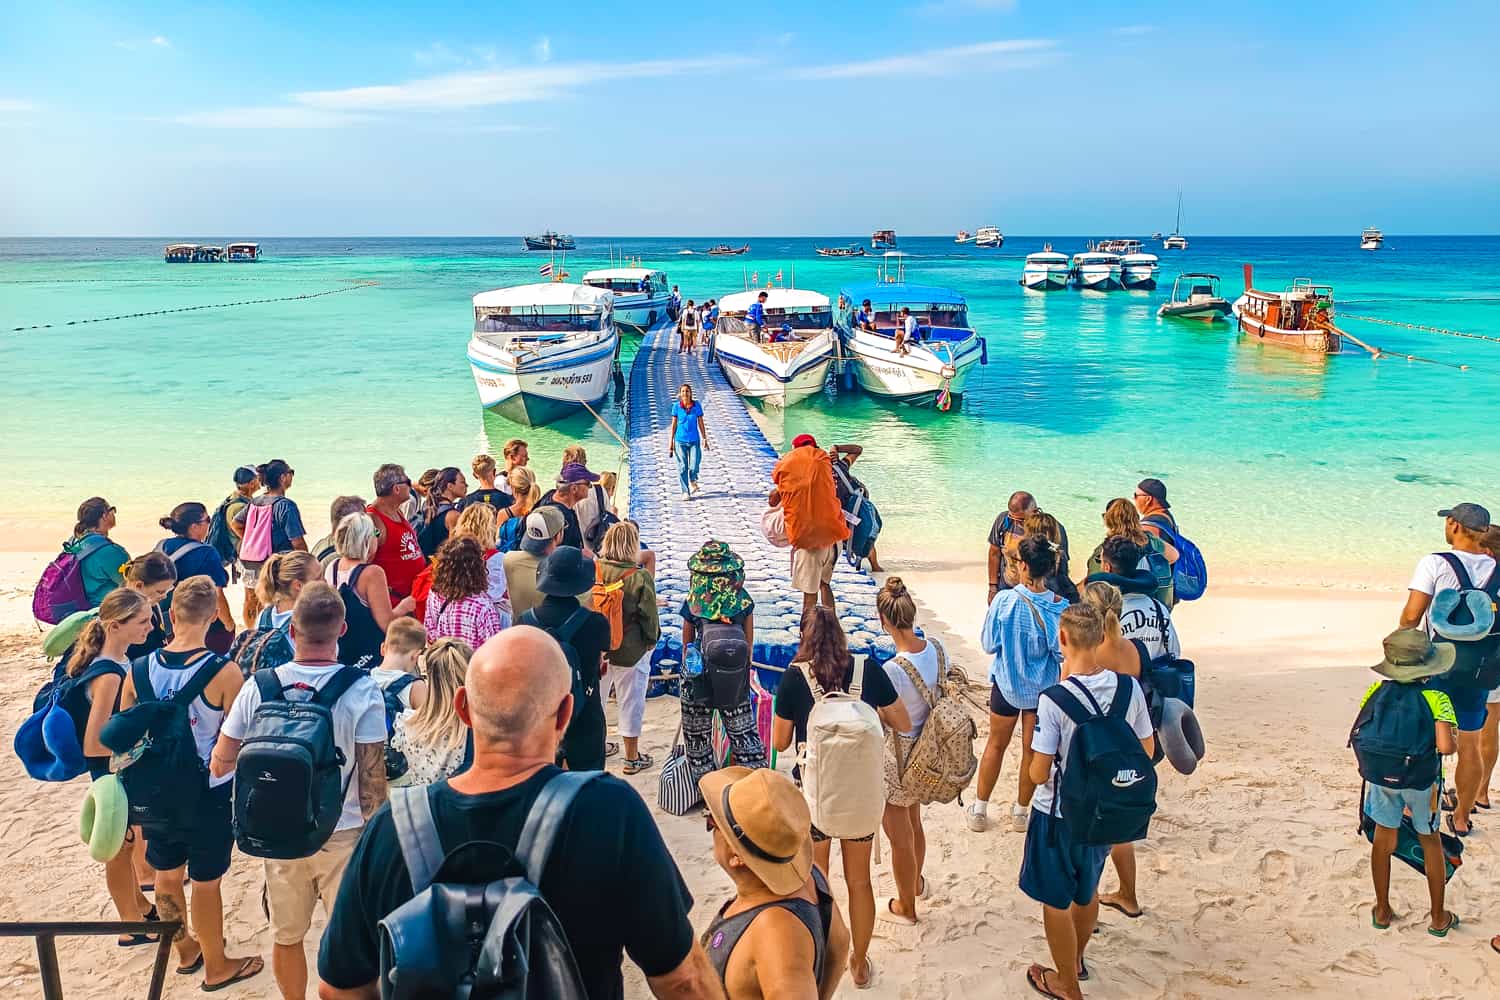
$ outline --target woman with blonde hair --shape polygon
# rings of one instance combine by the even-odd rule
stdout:
[[[256,629],[283,631],[295,656],[295,644],[289,633],[293,607],[304,586],[322,578],[322,567],[315,557],[306,551],[295,550],[272,554],[261,566],[255,588],[255,594],[262,608],[256,623]],[[235,658],[235,650],[231,650],[231,658]],[[247,664],[241,662],[241,668],[248,668]],[[241,633],[242,640],[247,633]],[[273,667],[280,664],[266,664]]]
[[[374,517],[362,510],[344,515],[333,533],[333,541],[336,557],[324,573],[324,579],[339,591],[345,607],[345,631],[339,641],[339,660],[344,665],[368,669],[380,664],[385,633],[394,619],[411,612],[414,602],[411,597],[404,598],[398,605],[392,605],[387,576],[383,568],[371,562],[379,545],[379,538]]]
[[[1145,561],[1151,561],[1151,554],[1163,557],[1169,566],[1177,562],[1178,551],[1158,535],[1144,530],[1139,512],[1132,500],[1116,497],[1108,503],[1102,516],[1107,538],[1123,536],[1148,553]],[[1102,557],[1103,541],[1092,553],[1087,563],[1087,576],[1102,572]],[[1170,607],[1176,604],[1173,586],[1168,582],[1154,593],[1155,598]]]
[[[512,505],[501,512],[498,521],[497,547],[503,552],[508,552],[516,549],[524,532],[525,519],[540,499],[541,491],[531,470],[524,466],[516,466],[508,475],[507,482],[514,498]]]
[[[425,680],[425,694],[418,707],[402,713],[395,721],[390,747],[405,756],[408,766],[405,775],[393,783],[397,785],[425,785],[448,778],[461,766],[466,747],[467,727],[457,713],[455,703],[456,691],[464,685],[467,666],[473,653],[473,647],[455,638],[441,638],[427,646],[418,659],[418,668]]]
[[[103,597],[97,616],[86,624],[63,664],[67,678],[88,678],[72,694],[65,705],[82,737],[80,742],[91,780],[108,774],[111,752],[99,739],[103,728],[117,708],[121,684],[130,666],[129,647],[144,642],[153,625],[153,604],[139,589],[119,588]],[[106,886],[120,921],[157,920],[156,909],[143,895],[133,867],[134,849],[121,849],[104,865]],[[155,934],[128,934],[116,939],[121,948],[157,942]],[[141,842],[136,827],[127,836],[127,841]]]
[[[617,583],[621,585],[622,602],[621,617],[623,627],[621,642],[606,654],[607,671],[601,682],[601,697],[606,699],[612,689],[618,702],[618,727],[623,745],[625,774],[635,774],[653,765],[654,759],[639,749],[651,657],[661,632],[653,573],[637,564],[640,551],[639,531],[635,523],[627,520],[611,525],[603,537],[599,557],[595,562],[597,582],[607,585]]]
[[[503,553],[498,548],[498,526],[495,509],[487,504],[475,504],[465,509],[454,529],[453,536],[469,536],[479,542],[484,557],[488,581],[488,594],[500,617],[503,628],[511,626],[512,614],[508,593],[508,586],[503,565]]]

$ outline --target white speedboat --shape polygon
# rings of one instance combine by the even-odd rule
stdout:
[[[1068,284],[1070,273],[1069,259],[1065,254],[1053,251],[1050,244],[1046,244],[1042,252],[1029,254],[1026,258],[1022,273],[1021,284],[1027,288],[1038,290],[1053,290],[1065,288]]]
[[[976,232],[974,242],[976,247],[997,249],[1003,246],[1004,238],[997,226],[980,226]]]
[[[476,325],[466,352],[482,405],[520,424],[543,425],[583,406],[597,404],[608,391],[620,341],[613,319],[613,292],[573,283],[554,282],[517,286],[480,293],[472,298]]]
[[[944,410],[963,393],[973,366],[987,360],[986,344],[969,325],[966,302],[962,295],[947,288],[906,283],[900,254],[888,254],[877,281],[843,287],[835,319],[845,358],[861,388],[873,395],[887,399],[915,403],[935,403]],[[901,309],[908,308],[919,324],[915,342],[907,342],[905,354],[895,350],[895,332],[902,324]],[[856,313],[866,298],[872,303],[873,329],[860,328],[855,322]],[[891,273],[892,257],[898,270]]]
[[[1122,266],[1120,254],[1092,250],[1075,254],[1072,259],[1072,276],[1075,284],[1081,289],[1110,290],[1122,287]]]
[[[822,391],[835,355],[832,309],[828,297],[815,292],[789,288],[766,288],[766,325],[759,339],[743,317],[762,290],[754,289],[724,296],[719,302],[720,313],[712,348],[727,378],[740,394],[772,405],[789,406]]]
[[[640,267],[617,267],[586,272],[582,279],[584,285],[609,291],[614,294],[614,323],[628,332],[644,334],[667,316],[671,289],[664,272]]]
[[[1372,226],[1365,229],[1362,233],[1361,238],[1360,249],[1369,251],[1380,250],[1383,244],[1383,233],[1377,228]]]
[[[1139,241],[1127,241],[1134,244],[1134,248],[1121,255],[1121,282],[1126,289],[1154,289],[1157,285],[1157,274],[1160,265],[1158,255],[1142,251]]]

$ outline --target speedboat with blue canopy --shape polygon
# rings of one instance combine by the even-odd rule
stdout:
[[[584,406],[597,404],[607,393],[621,340],[613,319],[613,292],[574,283],[552,282],[517,286],[480,293],[472,298],[475,324],[467,355],[482,405],[516,422],[533,426],[548,423]]]
[[[664,272],[642,267],[616,267],[591,271],[583,275],[582,284],[614,292],[614,317],[616,325],[630,332],[645,335],[660,321],[667,318],[671,294],[671,287]]]
[[[966,300],[953,289],[908,283],[905,279],[903,254],[887,254],[876,281],[842,287],[835,320],[846,361],[861,387],[874,396],[911,403],[932,403],[945,410],[963,394],[972,367],[987,360],[986,344],[969,325]],[[896,350],[896,333],[903,328],[903,307],[917,320],[916,335]],[[867,323],[861,324],[857,318],[864,300],[870,300],[872,309]]]

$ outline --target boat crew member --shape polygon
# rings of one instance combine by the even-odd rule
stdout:
[[[873,308],[870,299],[864,299],[856,318],[856,327],[861,330],[872,332],[876,332]]]
[[[918,320],[910,311],[909,307],[902,307],[901,312],[902,324],[897,329],[895,335],[895,351],[900,354],[909,355],[908,341],[918,342]]]
[[[757,296],[757,301],[751,304],[746,312],[746,322],[752,326],[755,341],[760,342],[763,338],[763,333],[766,321],[765,303],[768,297],[767,293],[763,291]]]
[[[670,294],[669,300],[668,311],[669,317],[675,320],[680,316],[682,302],[682,298],[679,286],[674,285]]]

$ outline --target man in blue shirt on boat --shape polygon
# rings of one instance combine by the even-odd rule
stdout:
[[[856,317],[855,324],[857,329],[870,332],[875,332],[874,313],[871,300],[864,299]]]
[[[766,321],[765,304],[768,297],[767,293],[763,291],[757,296],[757,301],[751,304],[746,312],[746,322],[752,326],[755,340],[761,342]]]

